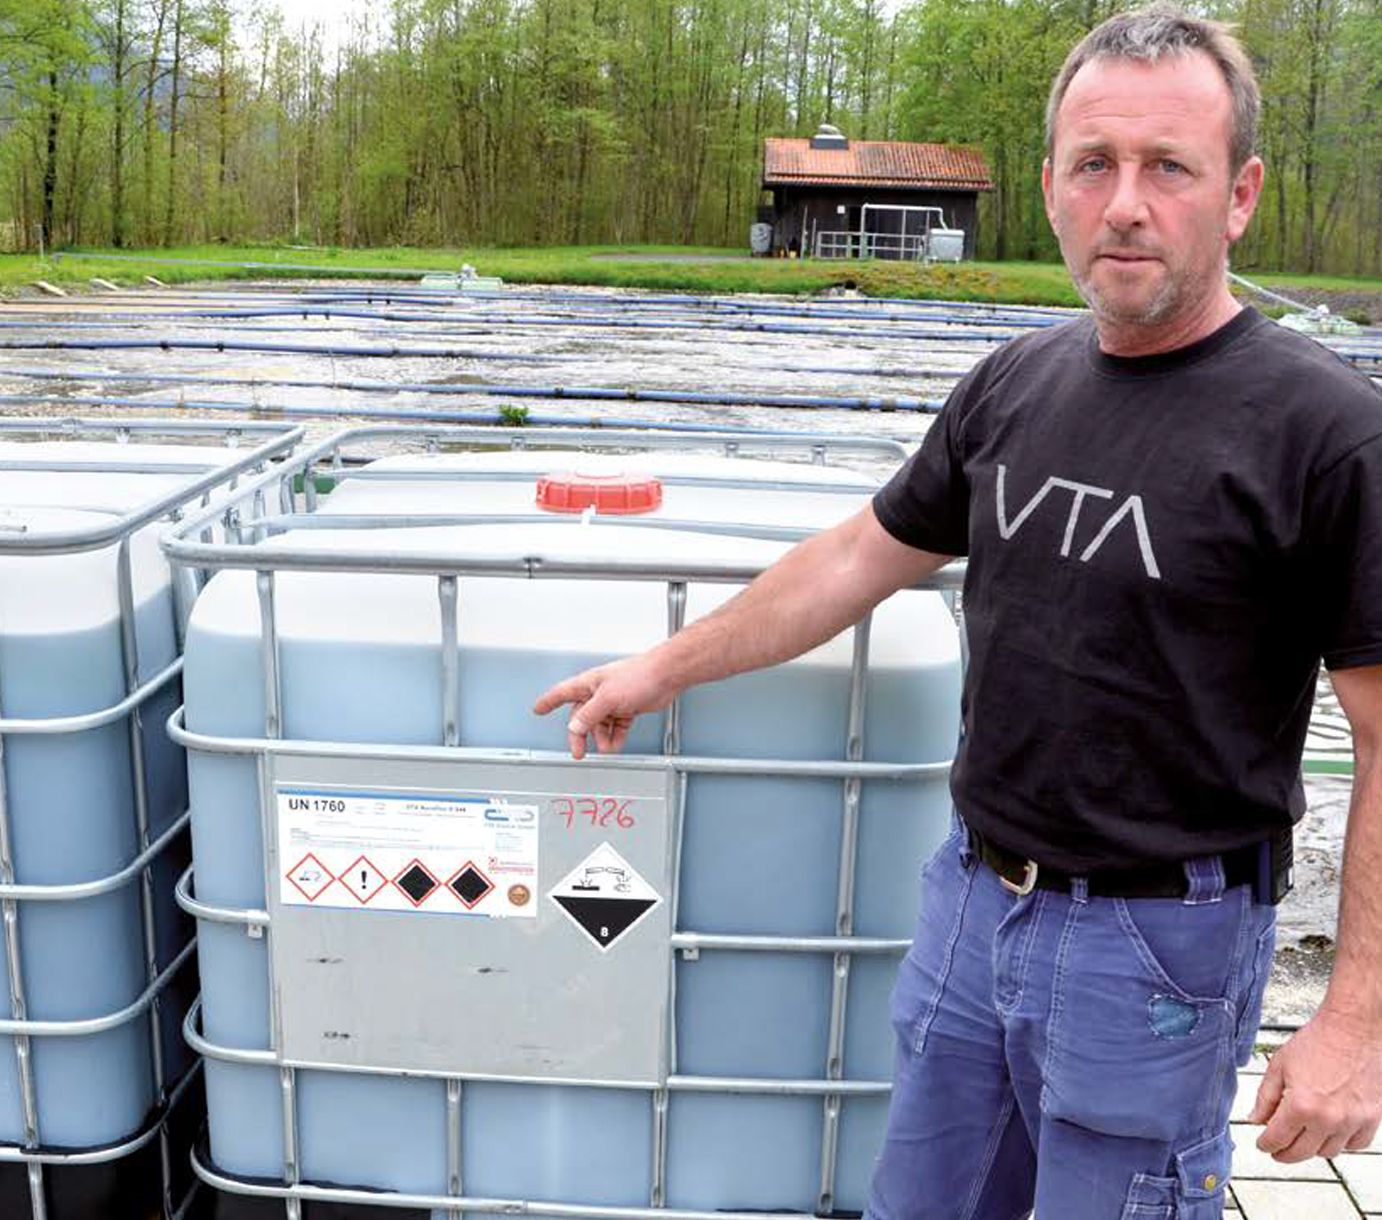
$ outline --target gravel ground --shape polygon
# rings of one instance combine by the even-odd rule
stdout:
[[[1376,291],[1302,288],[1294,287],[1279,290],[1281,294],[1304,305],[1311,306],[1322,304],[1327,305],[1331,313],[1348,317],[1361,322],[1360,314],[1365,314],[1370,324],[1382,324],[1382,292]]]

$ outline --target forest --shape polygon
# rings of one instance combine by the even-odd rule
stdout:
[[[1057,256],[1039,198],[1043,104],[1050,80],[1070,45],[1118,6],[1097,0],[392,0],[338,33],[288,25],[279,13],[241,0],[0,0],[0,246],[10,250],[270,241],[332,246],[677,244],[742,247],[760,204],[763,137],[808,134],[827,121],[855,139],[938,141],[979,146],[990,165],[996,189],[982,197],[979,255],[992,259],[1048,260]],[[1258,68],[1264,100],[1260,148],[1269,178],[1257,220],[1235,254],[1235,267],[1349,275],[1382,275],[1382,0],[1231,0],[1197,9],[1236,24]]]

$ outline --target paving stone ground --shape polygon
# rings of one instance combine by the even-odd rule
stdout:
[[[1382,1217],[1382,1133],[1367,1151],[1342,1155],[1332,1160],[1315,1159],[1296,1165],[1281,1165],[1255,1148],[1261,1128],[1242,1121],[1251,1110],[1266,1062],[1259,1054],[1239,1075],[1239,1088],[1232,1118],[1232,1135],[1236,1146],[1229,1195],[1227,1217],[1233,1220],[1357,1220],[1361,1216]]]

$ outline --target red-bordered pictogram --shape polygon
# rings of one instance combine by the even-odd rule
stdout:
[[[441,885],[434,874],[418,859],[414,857],[393,879],[392,883],[415,908],[422,906],[426,901]]]
[[[388,883],[387,877],[365,856],[361,854],[337,879],[338,883],[345,887],[361,905],[367,905]]]
[[[290,883],[301,893],[308,902],[314,902],[334,881],[335,877],[315,855],[309,852],[285,874]]]
[[[491,879],[471,860],[467,860],[452,876],[447,883],[448,888],[458,900],[469,910],[473,910],[495,887]]]

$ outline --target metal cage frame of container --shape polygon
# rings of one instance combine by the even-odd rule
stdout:
[[[399,527],[530,522],[540,514],[371,517],[314,515],[317,476],[386,479],[532,478],[503,472],[349,471],[343,452],[352,443],[413,439],[435,453],[443,444],[547,444],[649,449],[718,447],[739,456],[747,446],[797,450],[820,466],[833,451],[901,459],[908,453],[899,442],[819,435],[654,434],[609,430],[377,427],[342,432],[249,484],[233,500],[266,503],[276,494],[285,516],[247,518],[229,501],[183,522],[162,541],[172,562],[197,568],[255,570],[264,662],[265,729],[263,738],[232,738],[189,731],[181,708],[169,719],[169,735],[188,750],[255,757],[267,856],[270,852],[271,777],[267,761],[274,755],[521,764],[562,761],[565,755],[535,750],[516,752],[459,746],[458,644],[459,578],[472,576],[665,582],[669,636],[683,626],[688,582],[746,584],[764,569],[758,564],[587,562],[517,551],[506,557],[410,552],[304,549],[271,541],[287,529]],[[447,1195],[435,1195],[317,1186],[300,1180],[296,1071],[311,1066],[282,1054],[283,1028],[270,954],[270,1050],[247,1050],[212,1044],[198,1028],[199,1003],[189,1011],[184,1033],[193,1049],[209,1060],[277,1069],[281,1086],[284,1157],[281,1186],[224,1173],[194,1152],[193,1169],[203,1183],[228,1194],[283,1201],[288,1220],[300,1220],[304,1202],[430,1209],[458,1217],[467,1212],[542,1215],[590,1220],[761,1220],[761,1213],[666,1208],[668,1094],[683,1091],[820,1097],[824,1112],[819,1209],[832,1211],[842,1098],[887,1095],[889,1081],[843,1079],[846,993],[853,956],[905,954],[910,940],[852,935],[857,839],[863,781],[946,776],[952,761],[901,764],[863,761],[865,694],[871,615],[853,629],[847,736],[843,761],[697,757],[680,752],[680,699],[668,708],[661,755],[602,756],[601,765],[620,770],[668,773],[674,783],[670,833],[677,860],[690,774],[751,774],[838,779],[843,787],[843,815],[834,936],[727,935],[675,930],[677,890],[673,888],[671,951],[692,960],[703,951],[786,952],[834,957],[827,1060],[819,1080],[676,1075],[675,1019],[669,1023],[672,1074],[653,1091],[652,1188],[647,1208],[466,1197],[462,1163],[463,1089],[467,1080],[550,1084],[544,1078],[333,1066],[330,1071],[438,1077],[446,1082]],[[435,576],[441,629],[442,746],[379,745],[284,739],[274,580],[279,571],[345,571]],[[273,925],[268,909],[234,909],[203,904],[194,896],[190,868],[178,883],[177,899],[197,919],[239,926],[258,939]],[[811,530],[618,517],[612,523],[784,541],[806,538]],[[707,485],[861,493],[861,486],[698,478],[684,481]],[[963,584],[963,564],[955,564],[914,587],[953,593]],[[293,482],[300,475],[309,512],[294,514]],[[224,530],[224,544],[203,540],[217,524]],[[548,524],[579,526],[580,518],[548,517]],[[624,1082],[582,1080],[584,1086],[630,1087]]]
[[[21,532],[0,529],[0,554],[52,556],[118,547],[116,562],[125,699],[110,707],[86,714],[37,719],[4,718],[0,708],[0,913],[3,917],[6,973],[14,1018],[0,1020],[0,1034],[14,1039],[25,1135],[25,1145],[0,1144],[0,1162],[26,1164],[33,1220],[46,1220],[45,1165],[90,1165],[123,1159],[159,1139],[165,1214],[178,1215],[187,1202],[170,1199],[171,1167],[166,1120],[185,1095],[197,1068],[170,1085],[165,1078],[158,1011],[161,993],[193,956],[195,936],[181,947],[166,968],[158,969],[152,864],[188,827],[191,813],[185,810],[158,838],[151,838],[141,708],[182,674],[181,656],[145,682],[139,682],[130,542],[134,532],[162,519],[177,521],[194,501],[205,508],[217,492],[290,453],[302,438],[302,428],[287,424],[32,418],[0,421],[0,440],[15,438],[78,440],[111,438],[118,443],[215,438],[233,449],[244,439],[259,442],[232,463],[211,466],[190,460],[186,467],[135,461],[69,462],[51,459],[0,459],[0,470],[188,475],[187,482],[97,526],[78,530]],[[78,884],[34,885],[16,883],[4,765],[7,736],[76,734],[123,720],[128,722],[133,797],[139,852],[127,866],[110,876]],[[77,901],[111,893],[139,879],[141,886],[140,907],[147,986],[140,996],[123,1010],[84,1020],[32,1020],[27,1017],[19,928],[20,903]],[[35,1038],[92,1036],[121,1026],[151,1012],[151,1062],[156,1105],[148,1122],[128,1139],[104,1147],[79,1150],[44,1148],[41,1137],[30,1041]],[[184,581],[174,581],[175,623],[179,644],[190,597],[195,595],[195,576],[186,572]]]

